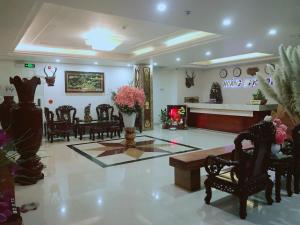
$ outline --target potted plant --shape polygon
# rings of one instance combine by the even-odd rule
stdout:
[[[250,103],[256,105],[265,105],[267,102],[267,100],[265,96],[259,88],[257,91],[257,92],[252,94],[253,98],[254,99],[250,100]]]
[[[168,129],[170,125],[171,121],[168,115],[166,107],[165,109],[161,109],[160,119],[162,124],[162,128],[164,129]]]
[[[143,90],[135,87],[127,86],[123,86],[118,89],[118,90],[114,97],[114,100],[115,104],[121,113],[122,114],[125,130],[126,147],[134,147],[135,145],[134,139],[135,137],[135,126],[134,128],[136,117],[136,113],[141,110],[144,106],[145,100],[145,94]]]

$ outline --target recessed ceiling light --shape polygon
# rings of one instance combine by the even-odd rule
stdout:
[[[127,64],[128,67],[131,67],[131,64]]]
[[[60,59],[58,59],[54,60],[58,63],[60,62]]]
[[[166,11],[167,7],[168,6],[164,3],[158,3],[157,6],[157,10],[161,12],[162,12]]]
[[[176,60],[178,62],[182,59],[179,57],[177,57]]]
[[[269,30],[268,34],[271,36],[275,36],[277,33],[277,29],[276,29],[273,28]]]
[[[226,63],[235,61],[239,61],[251,59],[257,58],[268,57],[272,56],[272,54],[256,52],[252,53],[245,54],[232,56],[228,57],[220,58],[209,60],[197,62],[192,63],[190,64],[201,65],[209,65],[213,64]]]
[[[194,31],[169,39],[164,42],[164,44],[168,47],[180,44],[191,41],[203,38],[214,35],[216,34],[200,31]]]
[[[95,65],[98,65],[98,62],[94,62]]]
[[[206,51],[205,54],[206,56],[210,56],[211,54],[211,52],[210,51]]]
[[[15,51],[26,52],[44,52],[56,54],[71,55],[85,55],[92,56],[97,55],[97,53],[96,51],[88,50],[72,49],[60,48],[56,48],[39,45],[23,44],[18,44],[16,48],[15,47]]]
[[[249,42],[246,44],[246,48],[252,48],[253,47],[253,43]]]
[[[154,48],[152,47],[147,47],[145,48],[139,49],[132,52],[136,55],[136,56],[148,53],[154,50]]]
[[[222,22],[223,26],[229,26],[233,23],[232,22],[230,18],[225,18],[225,20],[224,18]]]
[[[156,62],[154,62],[153,65],[156,66],[159,64]]]

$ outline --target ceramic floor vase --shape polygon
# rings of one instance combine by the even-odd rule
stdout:
[[[125,146],[128,148],[134,148],[136,144],[135,141],[135,127],[136,113],[129,114],[123,113],[122,114],[125,131]]]
[[[17,160],[18,168],[16,172],[15,181],[20,184],[25,185],[35,184],[39,180],[44,178],[42,171],[43,165],[40,161],[40,157],[36,154],[40,147],[42,139],[42,109],[35,106],[34,100],[34,96],[36,88],[40,83],[40,78],[34,77],[30,79],[22,79],[16,75],[14,78],[10,78],[10,82],[15,86],[19,99],[19,103],[11,111],[12,117],[11,126],[13,139],[16,143],[16,149],[20,156]]]

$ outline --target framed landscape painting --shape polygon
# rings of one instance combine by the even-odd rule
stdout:
[[[104,93],[104,73],[100,72],[90,72],[70,71],[65,71],[65,92],[68,93]]]

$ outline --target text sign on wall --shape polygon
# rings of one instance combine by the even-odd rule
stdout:
[[[258,81],[256,78],[238,79],[237,79],[233,78],[235,79],[225,80],[224,79],[223,86],[225,88],[252,88],[257,86],[258,85]],[[273,81],[271,77],[267,77],[266,80],[269,85],[273,85]]]

